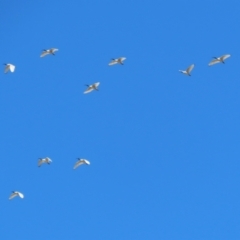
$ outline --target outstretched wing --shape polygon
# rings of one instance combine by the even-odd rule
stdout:
[[[14,192],[10,195],[9,200],[10,200],[17,196],[18,195]]]
[[[193,64],[189,66],[186,71],[187,71],[188,74],[190,74],[194,67],[194,64]]]
[[[92,87],[88,87],[84,92],[84,94],[88,93],[94,90],[93,89]]]
[[[38,166],[40,167],[44,162],[43,159],[40,159],[38,162]]]
[[[126,57],[121,57],[120,59],[122,62],[126,60]]]
[[[118,63],[116,60],[112,60],[108,65],[110,66],[114,65]]]
[[[24,195],[22,193],[18,192],[18,194],[20,198],[24,198]]]
[[[6,65],[4,71],[4,73],[7,73],[9,71],[10,67],[10,65]]]
[[[215,59],[214,59],[207,65],[211,66],[220,62],[219,60]]]
[[[73,169],[75,169],[81,165],[85,163],[84,162],[80,160],[81,161],[76,162]]]
[[[84,159],[84,163],[88,165],[90,165],[90,162],[88,160]]]
[[[51,50],[53,53],[57,51],[59,51],[59,49],[55,48],[51,48]]]
[[[43,51],[40,56],[41,57],[43,57],[49,54],[49,52],[47,51]]]
[[[14,72],[15,70],[15,66],[11,64],[9,64],[9,68],[11,72]]]
[[[96,88],[99,86],[100,82],[97,82],[95,83],[94,84]]]
[[[221,58],[223,61],[230,57],[231,55],[230,54],[226,54],[226,55],[221,56]]]

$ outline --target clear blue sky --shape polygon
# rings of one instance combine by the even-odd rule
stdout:
[[[6,74],[0,74],[0,137],[1,152],[0,185],[0,239],[40,240],[47,239],[124,240],[129,239],[148,240],[240,240],[239,184],[240,180],[239,138],[240,100],[240,54],[239,13],[240,3],[236,1],[158,1],[126,1],[65,1],[61,0],[31,1],[12,0],[0,2],[0,28],[1,34],[0,63],[12,63],[16,65],[16,72]],[[225,63],[209,67],[210,58],[228,53],[232,55]],[[100,81],[99,91],[84,95],[85,85]],[[77,157],[89,159],[91,165],[72,170]],[[124,66],[108,66],[110,58],[127,57]],[[53,47],[60,48],[55,56],[39,57],[42,50]],[[49,156],[53,161],[50,166],[37,167],[37,158]],[[12,190],[21,191],[26,196],[22,199],[7,200]],[[193,63],[195,67],[190,78],[180,73],[178,69],[184,69]]]

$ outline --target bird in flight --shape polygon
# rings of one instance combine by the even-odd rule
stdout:
[[[5,66],[4,73],[7,73],[8,71],[13,72],[15,71],[15,66],[12,64],[4,64]]]
[[[53,161],[48,157],[44,158],[39,158],[38,163],[38,167],[39,167],[43,164],[45,163],[51,165],[49,164]]]
[[[190,74],[194,67],[194,64],[190,65],[186,70],[180,70],[178,71],[186,75],[191,76]]]
[[[59,50],[56,48],[52,48],[47,50],[44,49],[41,54],[40,57],[43,57],[50,54],[53,55],[55,55],[55,52]]]
[[[73,168],[74,169],[75,169],[81,165],[87,164],[85,165],[90,165],[90,162],[88,160],[84,159],[77,158],[78,160],[75,164]]]
[[[208,65],[211,66],[218,63],[225,63],[225,60],[231,56],[230,54],[225,54],[227,55],[223,55],[219,57],[212,57],[215,58],[211,61],[210,62]]]
[[[97,82],[91,85],[85,85],[88,87],[84,92],[84,94],[88,93],[94,90],[97,90],[98,92],[98,87],[100,83],[101,82]]]
[[[125,62],[126,58],[127,57],[122,57],[115,59],[113,58],[108,65],[111,66],[117,64],[125,65],[123,63],[124,60]]]
[[[24,195],[20,192],[16,191],[12,191],[11,196],[10,194],[9,200],[10,200],[18,196],[19,197],[23,199],[24,197]]]

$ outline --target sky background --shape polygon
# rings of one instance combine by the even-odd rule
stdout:
[[[0,77],[0,157],[1,161],[0,176],[0,239],[7,240],[15,239],[26,240],[58,239],[113,240],[133,239],[190,240],[240,240],[239,184],[240,178],[239,142],[240,128],[239,124],[240,114],[240,67],[239,1],[213,1],[168,0],[134,1],[130,0],[114,1],[75,1],[53,0],[37,1],[1,0],[0,5],[0,30],[1,34],[0,63],[11,63],[16,65],[16,72],[4,74],[4,65]],[[208,66],[210,59],[225,54],[232,54],[225,64]],[[91,165],[72,170],[77,157],[89,159]],[[85,84],[91,84],[100,80],[99,90],[84,95]],[[49,166],[37,167],[37,158],[49,156],[54,162]],[[108,66],[110,58],[127,57],[124,65]],[[39,57],[42,49],[59,48],[55,56]],[[177,71],[195,63],[191,78]],[[12,190],[22,191],[26,198],[8,200]]]

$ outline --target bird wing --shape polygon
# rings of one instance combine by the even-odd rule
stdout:
[[[43,57],[49,54],[49,52],[47,51],[43,51],[40,56],[41,57]]]
[[[17,193],[14,192],[10,195],[9,200],[10,200],[17,196]]]
[[[40,159],[38,162],[38,165],[39,167],[45,162],[44,159]]]
[[[194,66],[194,64],[193,64],[189,66],[186,71],[188,72],[186,73],[189,73],[193,70]]]
[[[15,66],[11,64],[9,64],[9,68],[11,72],[14,72],[15,68]]]
[[[93,91],[93,90],[92,86],[88,87],[84,92],[84,94],[88,93],[92,91]]]
[[[218,59],[213,59],[208,65],[210,66],[216,64],[220,62]]]
[[[120,60],[122,61],[126,60],[126,57],[121,57]]]
[[[77,162],[76,162],[73,169],[75,169],[81,165],[85,163],[81,160]]]
[[[94,84],[96,88],[99,86],[100,82],[97,82],[95,83]]]
[[[53,48],[51,49],[53,53],[57,51],[59,51],[59,49],[55,48]]]
[[[89,161],[85,159],[84,162],[85,164],[90,165],[90,162]]]
[[[18,196],[21,198],[24,198],[24,195],[22,193],[18,192]]]
[[[9,71],[10,67],[10,65],[8,64],[5,66],[4,73],[7,73]]]
[[[226,54],[226,55],[221,56],[221,58],[223,61],[231,56],[230,54]]]
[[[113,60],[108,64],[109,66],[114,65],[118,63],[116,60]]]
[[[50,163],[51,162],[53,161],[48,157],[46,157],[46,162]]]

